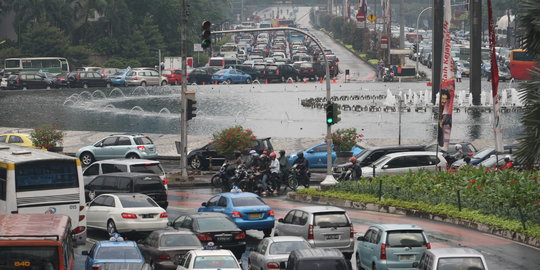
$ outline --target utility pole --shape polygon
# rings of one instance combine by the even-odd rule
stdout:
[[[470,29],[470,53],[471,57],[470,68],[470,92],[472,95],[473,101],[473,105],[480,105],[481,101],[480,97],[481,95],[481,55],[482,21],[482,0],[471,0],[469,10],[471,11],[470,16],[471,20]]]
[[[400,45],[400,49],[405,49],[405,38],[404,25],[405,23],[403,11],[404,7],[404,0],[401,0],[400,3]],[[404,55],[400,55],[400,65],[403,66],[405,62],[404,59]]]
[[[433,0],[433,25],[432,32],[433,44],[432,42],[433,50],[432,48],[433,53],[432,60],[433,60],[432,73],[432,104],[436,104],[436,96],[439,91],[440,86],[441,82],[441,69],[442,59],[443,25],[444,15],[443,0]]]
[[[182,68],[181,100],[180,104],[181,108],[180,112],[181,112],[180,123],[181,121],[181,162],[180,166],[181,170],[181,175],[183,179],[187,179],[188,176],[187,171],[187,126],[188,128],[187,119],[187,114],[186,116],[187,108],[186,92],[187,90],[187,60],[186,62],[187,54],[187,33],[188,15],[189,13],[187,0],[182,0],[182,5],[181,32],[181,46]]]

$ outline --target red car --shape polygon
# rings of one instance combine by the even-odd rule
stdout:
[[[179,69],[165,69],[162,71],[162,75],[167,77],[167,83],[171,85],[178,85],[182,83],[182,71]]]

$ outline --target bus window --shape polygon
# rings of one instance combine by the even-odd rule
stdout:
[[[5,68],[20,68],[20,60],[6,60],[5,63]]]
[[[13,268],[7,268],[10,269],[29,269],[50,270],[59,269],[59,256],[57,246],[0,246],[0,262],[4,262],[8,265],[16,266]]]
[[[16,185],[16,192],[24,191],[28,191],[44,189],[51,189],[72,188],[79,187],[76,164],[73,162],[66,164],[62,161],[55,160],[53,161],[39,161],[17,164],[15,173]]]

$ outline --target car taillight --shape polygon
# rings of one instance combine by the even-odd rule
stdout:
[[[146,150],[145,146],[137,146],[137,150],[138,149],[142,151],[145,151]]]
[[[280,70],[278,68],[276,71],[276,74],[280,74]]]
[[[384,243],[382,244],[381,245],[380,254],[380,258],[381,260],[385,260],[387,259],[386,252],[386,244]]]
[[[165,178],[163,180],[163,185],[166,186],[168,185],[168,180],[169,179]]]
[[[471,152],[470,152],[466,155],[471,156],[475,155]]]
[[[133,77],[133,80],[138,80],[138,76],[134,76],[136,77]]]
[[[92,265],[92,270],[99,270],[101,268],[99,264],[96,264]]]
[[[313,225],[309,225],[308,230],[308,240],[312,240],[314,239],[313,230]]]
[[[431,249],[431,244],[429,241],[427,244],[426,242],[427,249]]]
[[[84,205],[80,205],[79,207],[79,211],[83,211],[85,207]]]
[[[79,79],[80,79],[80,73],[77,73],[77,74],[76,78]]]
[[[269,210],[268,212],[268,216],[274,216],[274,211],[273,210]]]
[[[239,233],[234,236],[234,239],[238,240],[242,240],[246,238],[246,234],[243,232]]]
[[[125,219],[137,219],[137,215],[132,213],[121,213],[121,217]]]
[[[234,218],[238,218],[242,217],[242,214],[240,212],[234,211],[233,211],[231,216]]]
[[[354,227],[352,223],[350,225],[350,238],[354,238],[355,237],[354,232],[355,234],[354,230]]]
[[[81,221],[85,219],[85,215],[79,215],[79,221]]]
[[[205,234],[201,234],[197,236],[199,240],[205,242],[212,241],[212,236],[210,235]]]
[[[167,254],[159,254],[158,256],[158,260],[170,260],[170,256]]]
[[[168,216],[167,212],[164,212],[160,214],[160,218],[168,218]]]
[[[76,227],[76,228],[72,230],[72,234],[76,235],[81,233],[85,231],[86,229],[86,227],[84,226],[80,226]]]
[[[278,263],[276,262],[268,262],[267,264],[267,268],[270,269],[280,269],[280,267]]]

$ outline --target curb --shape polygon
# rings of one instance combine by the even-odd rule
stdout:
[[[288,200],[310,203],[335,206],[363,210],[402,215],[416,217],[449,223],[491,234],[507,239],[525,244],[533,247],[540,248],[540,238],[531,237],[520,233],[485,224],[457,218],[434,214],[418,210],[368,203],[358,202],[347,200],[334,198],[314,196],[297,194],[296,192],[290,192],[286,194]]]

